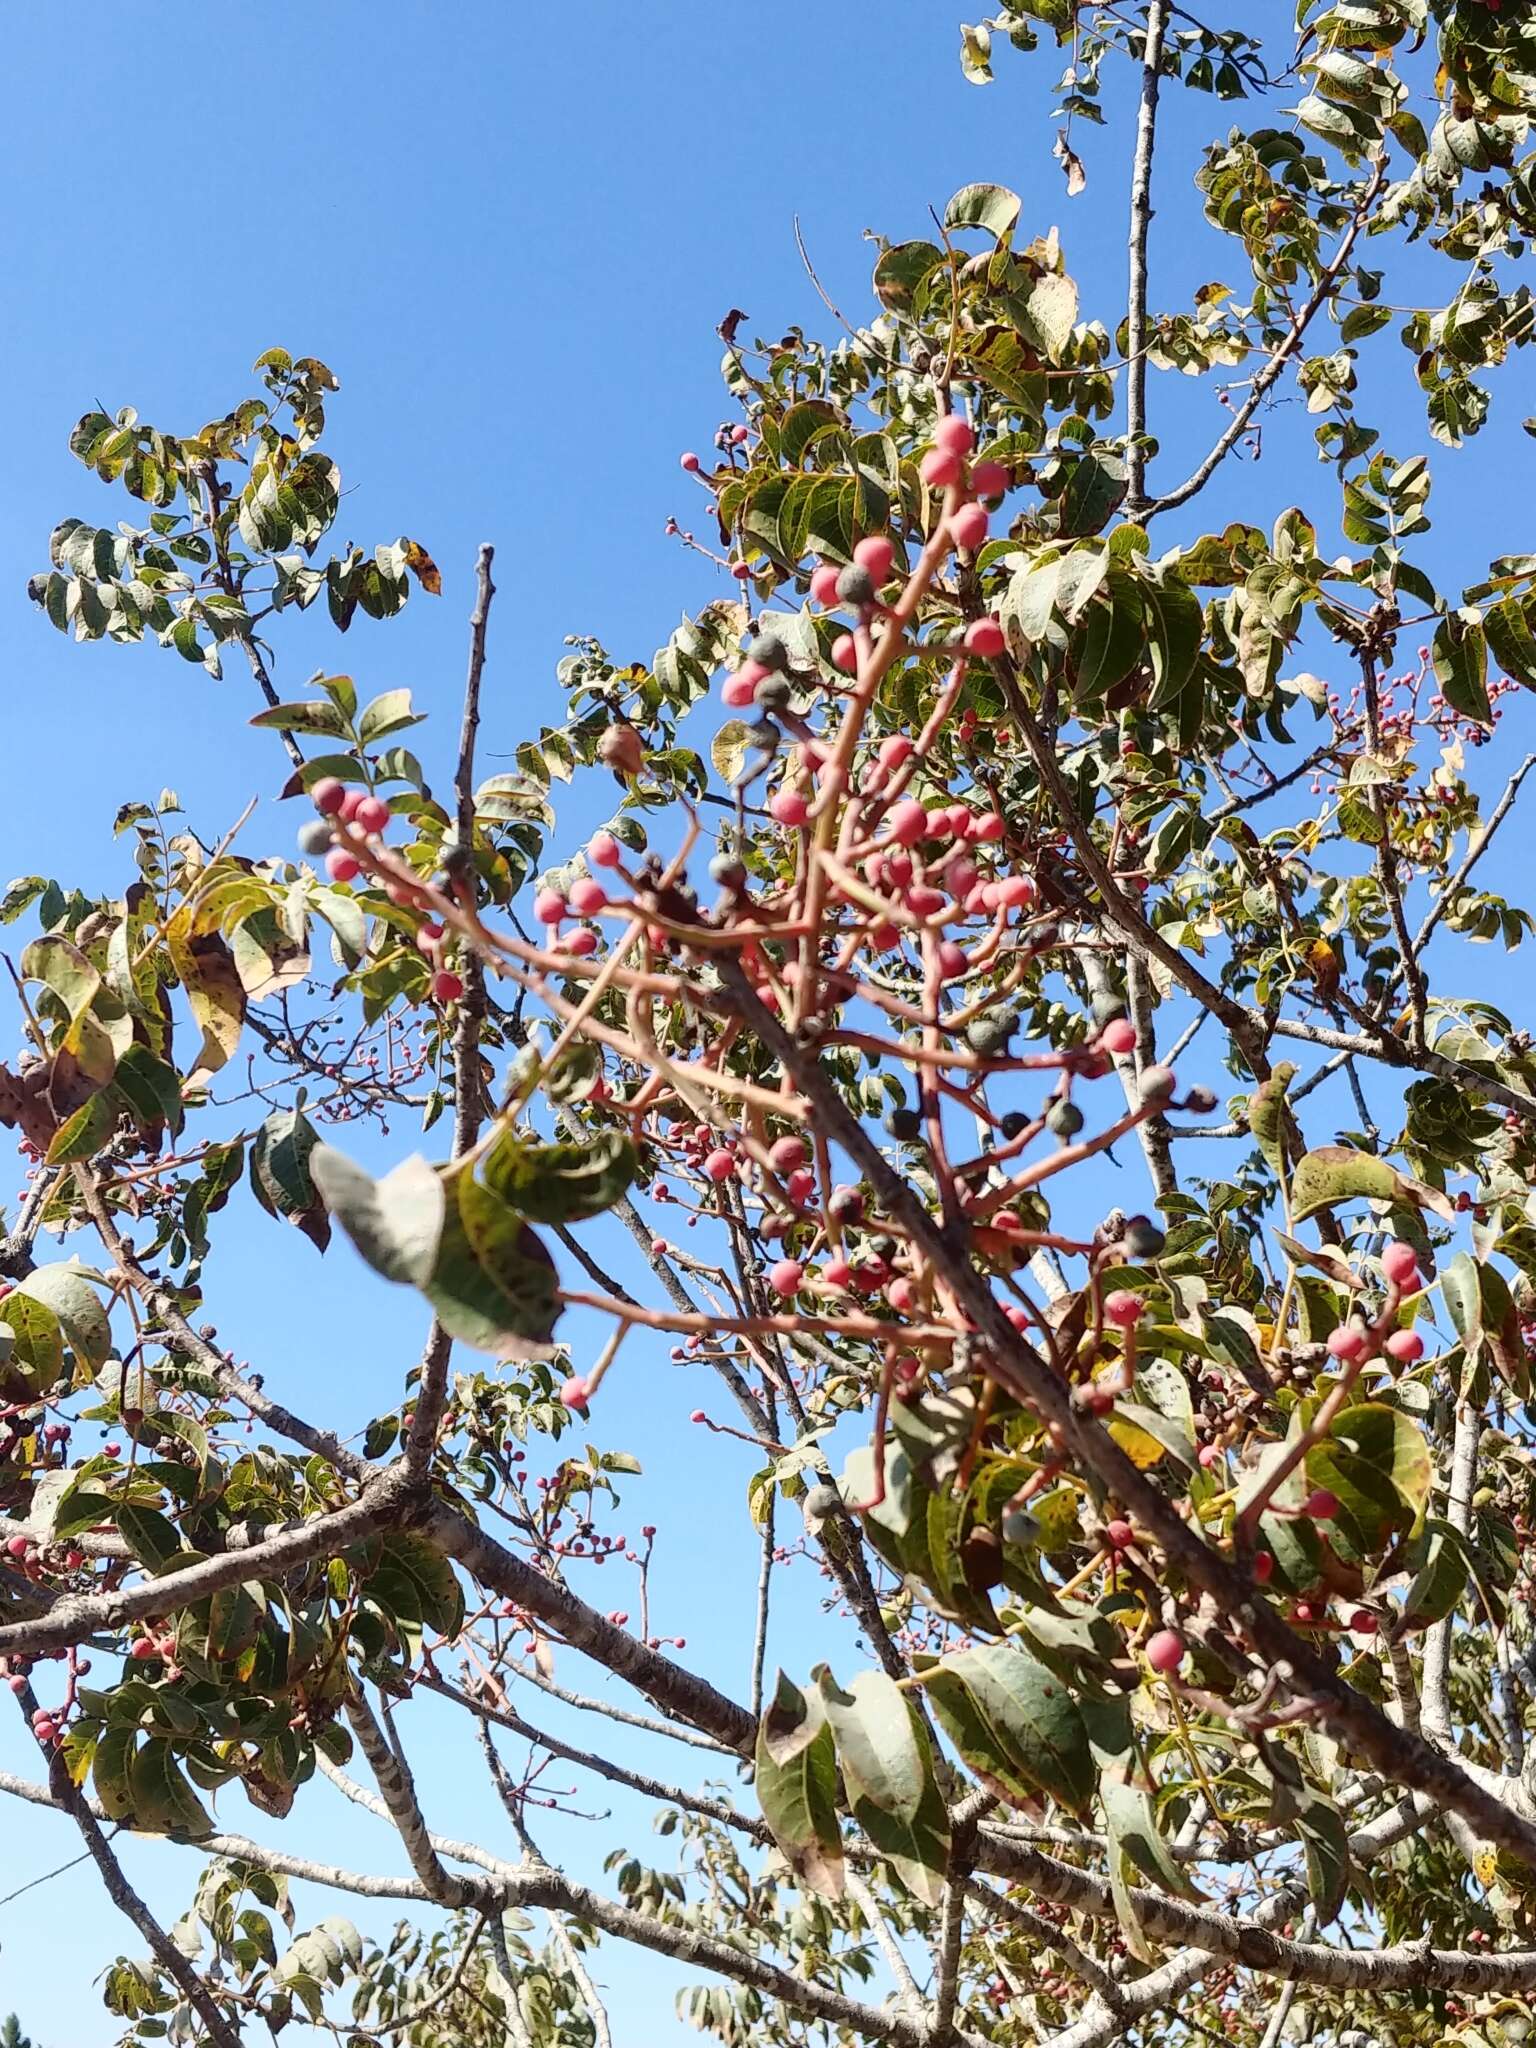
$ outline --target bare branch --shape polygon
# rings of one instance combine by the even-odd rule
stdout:
[[[1151,191],[1163,45],[1167,22],[1167,0],[1149,0],[1142,54],[1142,74],[1136,141],[1132,169],[1129,244],[1129,281],[1126,356],[1128,511],[1134,516],[1145,499],[1146,372],[1147,366],[1148,239],[1152,216]]]

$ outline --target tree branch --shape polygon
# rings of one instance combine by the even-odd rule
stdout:
[[[1145,499],[1146,372],[1147,364],[1148,237],[1152,218],[1151,191],[1163,45],[1167,21],[1167,0],[1149,0],[1142,57],[1142,73],[1136,142],[1132,170],[1129,243],[1129,281],[1127,327],[1127,463],[1129,478],[1126,507],[1133,517]]]

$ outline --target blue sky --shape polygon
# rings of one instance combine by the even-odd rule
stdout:
[[[868,317],[869,228],[909,238],[961,183],[989,177],[1021,189],[1032,230],[1059,223],[1088,308],[1113,322],[1122,299],[1124,119],[1077,139],[1090,171],[1088,194],[1069,203],[1048,154],[1050,60],[1000,56],[998,84],[980,92],[961,78],[954,21],[943,8],[849,0],[808,24],[710,0],[669,0],[661,7],[366,3],[139,13],[84,0],[68,10],[19,9],[8,22],[12,99],[0,144],[5,189],[7,490],[0,504],[0,652],[7,678],[0,876],[46,869],[102,890],[123,886],[127,850],[109,837],[116,806],[173,784],[206,836],[260,795],[250,850],[285,847],[293,820],[268,808],[282,771],[271,737],[250,732],[244,678],[213,685],[168,653],[66,643],[27,604],[23,587],[57,518],[124,513],[64,446],[81,411],[130,403],[164,428],[193,427],[247,394],[253,357],[274,343],[325,358],[342,378],[328,441],[349,492],[337,538],[420,537],[443,568],[444,595],[338,643],[318,617],[287,625],[277,645],[286,695],[322,662],[372,690],[407,685],[440,721],[421,736],[445,760],[460,686],[475,544],[499,549],[481,757],[489,770],[535,722],[561,713],[553,673],[565,633],[591,630],[622,656],[643,658],[723,583],[662,532],[697,503],[676,462],[726,415],[714,325],[734,305],[757,331],[833,330],[794,249],[796,213],[828,293],[854,319]],[[684,1419],[710,1393],[635,1340],[594,1430],[601,1443],[633,1447],[647,1464],[624,1518],[662,1523],[658,1626],[690,1636],[689,1660],[745,1690],[751,1555],[740,1504],[752,1454],[717,1438],[703,1459]],[[255,1247],[219,1255],[210,1309],[241,1355],[355,1428],[390,1399],[420,1340],[415,1305],[254,1217]],[[43,2048],[102,2048],[116,2036],[90,1979],[124,1940],[96,1885],[80,1872],[0,1907],[0,2015],[13,2004]],[[1440,456],[1430,557],[1448,582],[1529,541],[1508,519],[1532,449],[1515,425],[1531,398],[1506,377],[1494,428],[1460,460]],[[1155,249],[1167,303],[1232,263],[1171,199],[1225,110],[1173,93]],[[1272,416],[1262,467],[1231,466],[1202,503],[1198,526],[1270,517],[1303,494],[1329,505],[1299,406]],[[604,1950],[621,2043],[693,2039],[669,2020],[672,1970]],[[421,1771],[434,1818],[450,1834],[485,1828],[488,1805],[473,1748],[428,1737]],[[385,1830],[326,1797],[288,1831],[293,1846],[379,1870],[400,1866]],[[1209,390],[1154,376],[1153,419],[1172,451],[1154,475],[1171,483],[1222,423]],[[3,1891],[76,1853],[64,1824],[8,1806]],[[185,1851],[133,1844],[126,1861],[162,1914],[180,1910],[197,1864]],[[1425,444],[1409,359],[1388,334],[1376,346],[1401,391],[1399,453]],[[817,1591],[801,1565],[774,1645],[801,1666]],[[548,1847],[592,1857],[573,1826],[549,1830]],[[1502,737],[1480,766],[1491,786],[1514,745]],[[0,1723],[0,1758],[32,1768],[14,1733]],[[234,1794],[220,1818],[260,1831]]]

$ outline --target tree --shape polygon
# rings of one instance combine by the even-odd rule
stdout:
[[[33,2048],[29,2038],[21,2034],[18,2017],[13,2012],[0,2025],[0,2048]]]
[[[0,1111],[32,1165],[4,1246],[1,1649],[41,1773],[4,1789],[66,1812],[147,1954],[116,1961],[105,1994],[128,2034],[233,2044],[306,2013],[346,2041],[606,2044],[601,1944],[631,1941],[677,1961],[684,2016],[723,2040],[1102,2044],[1155,2025],[1242,2041],[1516,2041],[1536,1982],[1536,1657],[1529,1578],[1536,1291],[1536,1052],[1518,1017],[1466,992],[1467,941],[1521,945],[1532,921],[1477,873],[1536,759],[1507,757],[1491,804],[1467,770],[1536,686],[1536,555],[1508,554],[1459,594],[1431,569],[1428,455],[1388,453],[1365,407],[1407,345],[1432,441],[1455,450],[1489,419],[1495,370],[1536,328],[1516,266],[1536,225],[1536,23],[1481,0],[1304,4],[1294,53],[1155,0],[1133,11],[1016,0],[962,37],[978,85],[1003,45],[1068,51],[1054,155],[1076,200],[1087,124],[1135,105],[1126,309],[1083,308],[1059,236],[1002,185],[965,187],[925,238],[878,245],[875,319],[831,344],[721,329],[736,421],[684,462],[733,583],[640,664],[582,638],[560,668],[570,713],[481,780],[475,749],[495,583],[481,550],[461,732],[438,797],[410,748],[411,697],[324,672],[290,697],[272,679],[286,615],[324,601],[340,633],[440,584],[418,541],[324,556],[341,482],[323,442],[332,372],[274,349],[257,362],[264,392],[191,435],[93,411],[70,445],[137,509],[122,526],[64,520],[31,592],[57,628],[249,667],[302,824],[299,857],[178,826],[175,796],[123,806],[135,875],[107,899],[39,875],[12,884],[0,914],[35,926],[16,971],[24,1055],[0,1074]],[[612,1530],[637,1461],[601,1441],[604,1383],[630,1332],[665,1332],[762,1456],[745,1504],[761,1543],[753,1668],[723,1691],[636,1616],[586,1598],[599,1559],[650,1555]],[[204,1317],[209,1239],[239,1178],[352,1286],[351,1254],[424,1300],[425,1345],[359,1446],[276,1400]],[[549,1760],[653,1798],[675,1864],[612,1848],[608,1892],[547,1863],[531,1832]],[[1204,151],[1196,184],[1228,278],[1160,306],[1149,263],[1186,194],[1158,177],[1158,127],[1176,87],[1258,108]],[[434,1833],[407,1761],[423,1713],[471,1730],[506,1822],[475,1844]],[[409,1876],[341,1870],[272,1845],[316,1773],[394,1826]],[[1199,505],[1279,428],[1313,415],[1318,504],[1201,532]],[[123,1871],[123,1833],[168,1834],[204,1861],[185,1920],[162,1928]],[[805,1558],[854,1622],[769,1670],[773,1589]],[[1228,418],[1183,467],[1158,447],[1155,369],[1215,381]],[[408,1905],[393,1945],[366,1944],[341,1913],[297,1932],[290,1879]],[[376,1177],[326,1133],[412,1108],[434,1150]],[[576,846],[552,798],[573,777],[616,786],[612,821]],[[259,1120],[236,1126],[209,1087],[238,1057],[259,1078]],[[1103,1212],[1109,1148],[1144,1182],[1143,1213]],[[577,1656],[626,1681],[639,1709],[582,1691]],[[207,1795],[257,1808],[257,1839],[215,1830]],[[561,1326],[579,1308],[611,1333],[577,1362]],[[702,1405],[681,1458],[729,1427]],[[602,1716],[646,1733],[643,1770]]]

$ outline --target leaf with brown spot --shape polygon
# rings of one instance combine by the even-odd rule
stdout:
[[[399,544],[404,550],[406,568],[415,575],[424,591],[433,595],[441,595],[441,574],[435,563],[422,544],[414,540],[402,538]]]

